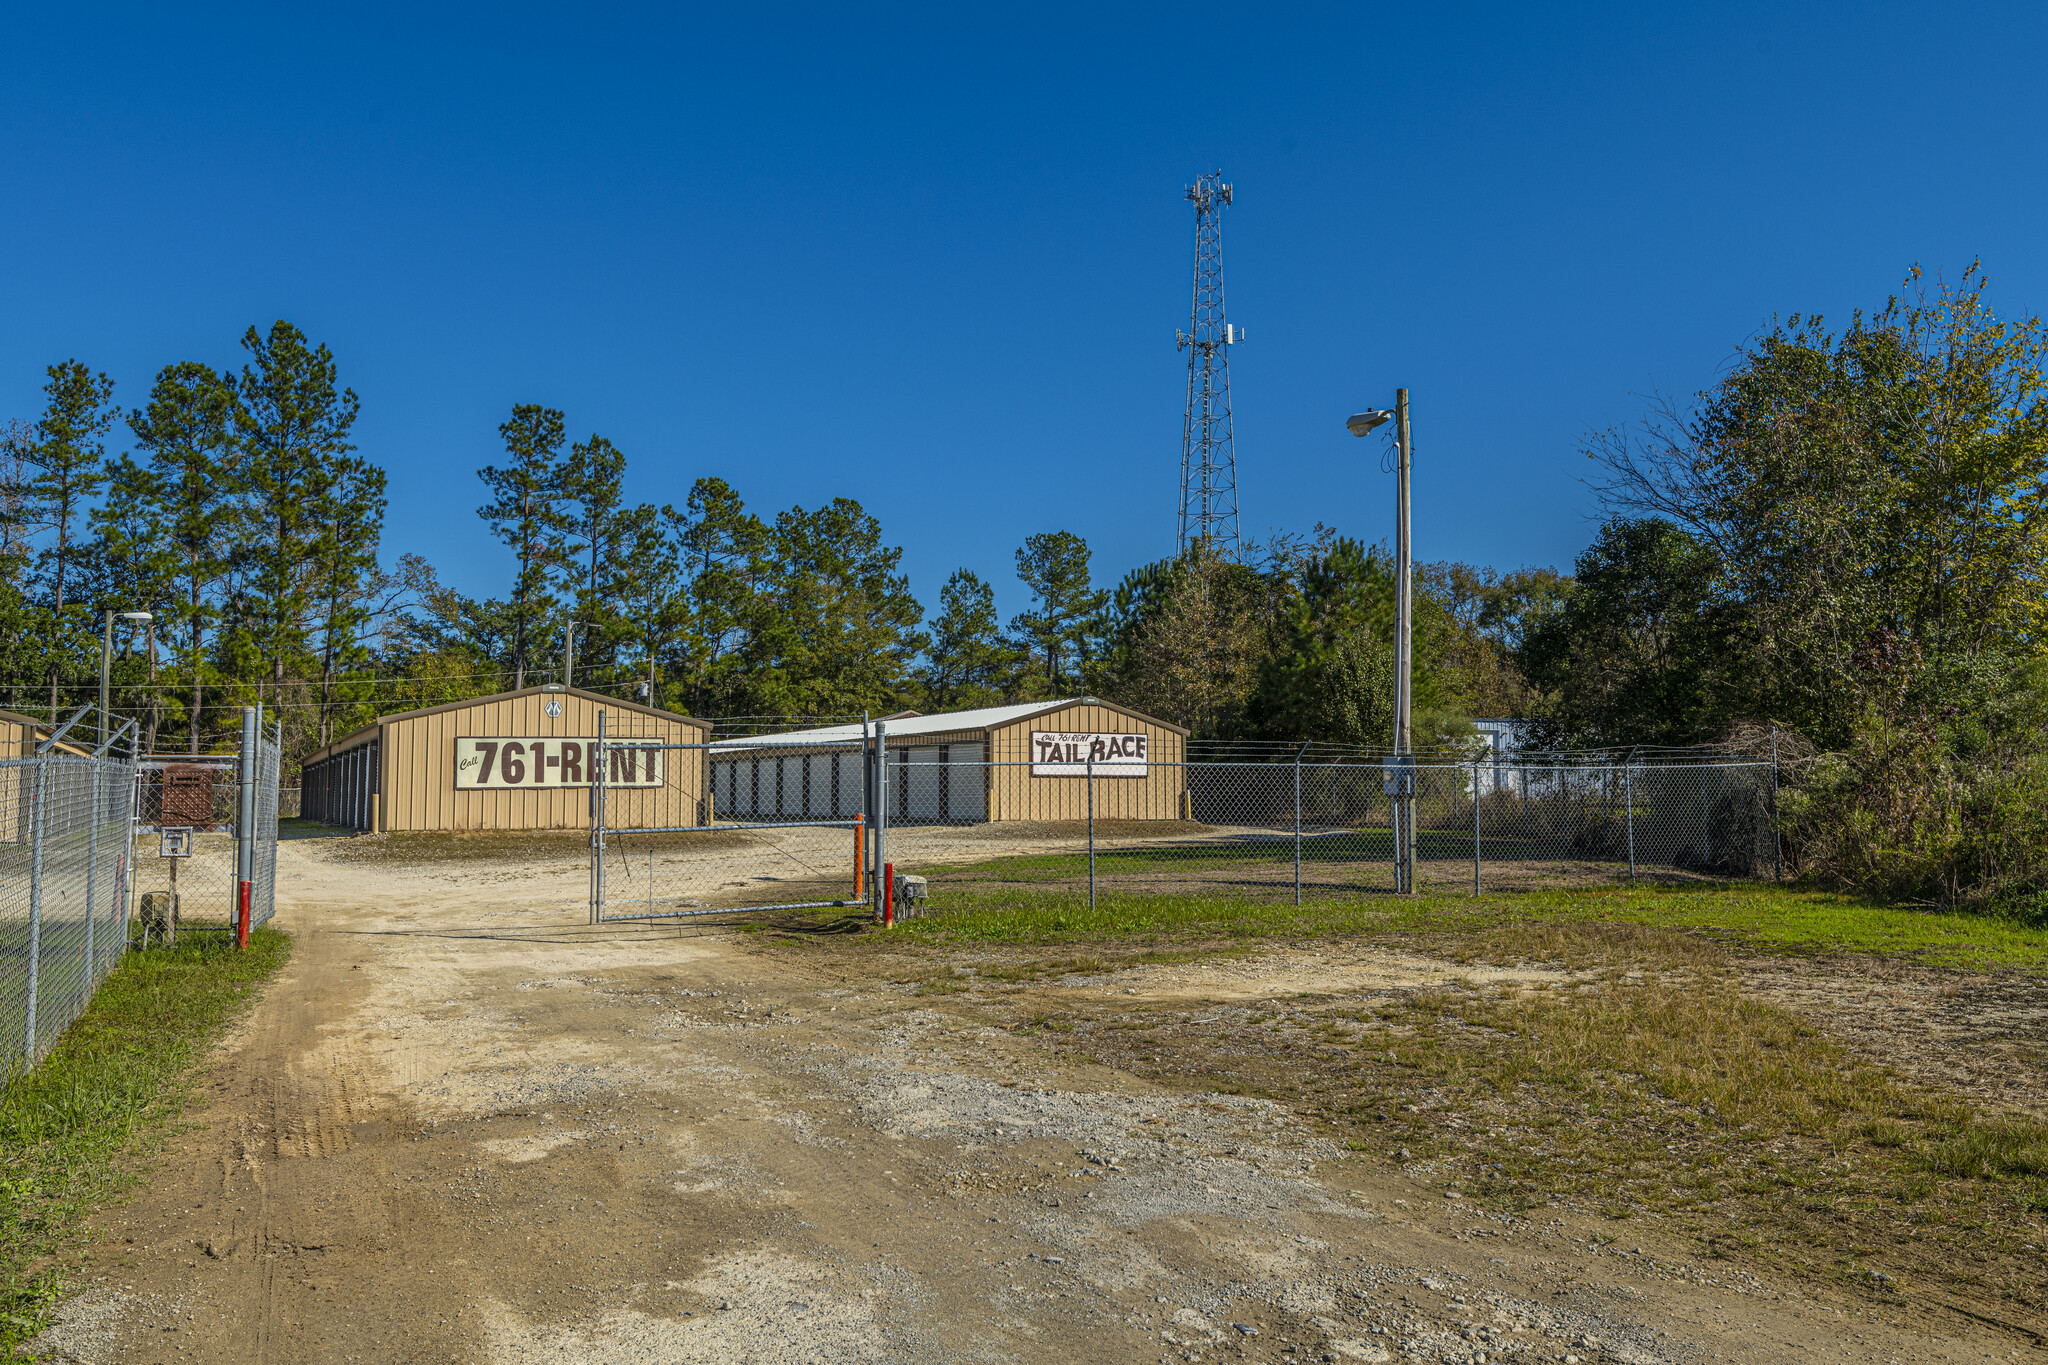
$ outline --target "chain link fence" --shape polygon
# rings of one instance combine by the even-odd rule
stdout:
[[[33,1067],[83,1008],[124,952],[127,942],[128,835],[136,790],[134,757],[109,755],[124,739],[132,742],[132,729],[92,747],[62,743],[63,733],[80,719],[78,715],[30,757],[0,760],[0,1054],[6,1075]]]
[[[1104,895],[1183,895],[1292,900],[1414,892],[1520,891],[1651,882],[1678,884],[1779,877],[1773,765],[1736,758],[1630,759],[1582,755],[1335,757],[1304,747],[1291,757],[1132,764],[986,762],[979,748],[861,749],[748,755],[711,767],[711,813],[688,829],[605,830],[601,813],[592,866],[594,919],[881,901],[880,869],[921,877],[932,904],[1025,892],[1095,899]],[[1024,818],[989,818],[989,812],[1018,811]]]
[[[884,861],[926,878],[935,905],[951,887],[974,893],[1027,888],[1083,894],[1177,894],[1292,899],[1397,892],[1528,890],[1646,882],[1675,883],[1770,878],[1781,874],[1772,810],[1776,793],[1771,764],[1736,760],[1602,763],[1538,756],[1524,760],[1200,761],[1078,776],[1033,776],[1031,764],[929,763],[893,751],[886,759]],[[950,816],[959,792],[1023,783],[1061,786],[1032,803],[1067,818],[989,822]],[[1157,806],[1162,777],[1173,802],[1172,815],[1133,818],[1133,805]],[[1139,779],[1149,787],[1145,802],[1129,799]]]

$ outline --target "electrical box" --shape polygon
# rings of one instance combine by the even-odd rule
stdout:
[[[1412,758],[1398,757],[1388,760],[1383,766],[1383,793],[1391,797],[1412,797],[1415,793],[1415,771]]]
[[[193,853],[193,840],[194,830],[190,827],[162,827],[160,831],[160,856],[168,858],[190,858]]]

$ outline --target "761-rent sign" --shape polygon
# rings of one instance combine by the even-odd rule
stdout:
[[[599,740],[593,738],[457,738],[455,742],[455,786],[459,789],[506,789],[590,786],[596,784]],[[604,775],[607,787],[660,787],[663,783],[663,751],[656,746],[625,746],[613,740],[607,744],[609,771]]]

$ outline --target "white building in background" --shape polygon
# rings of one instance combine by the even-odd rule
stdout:
[[[1487,755],[1483,757],[1478,775],[1479,794],[1508,789],[1515,780],[1511,766],[1514,756],[1522,751],[1526,722],[1508,718],[1484,718],[1473,721],[1480,738],[1487,746]]]

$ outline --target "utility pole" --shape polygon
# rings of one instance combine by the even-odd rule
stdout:
[[[1396,390],[1397,494],[1397,533],[1396,537],[1397,579],[1396,667],[1396,752],[1405,754],[1411,751],[1412,657],[1412,548],[1410,482],[1411,457],[1408,389],[1402,388]]]
[[[104,614],[103,646],[100,667],[99,706],[99,744],[104,747],[110,731],[110,677],[113,623],[117,618],[131,622],[142,623],[153,622],[152,614],[148,612],[124,612],[108,609]],[[53,710],[52,717],[53,726],[56,718]]]
[[[1408,895],[1416,894],[1415,769],[1412,754],[1412,605],[1411,446],[1408,389],[1400,388],[1396,392],[1397,508],[1396,745],[1403,768],[1402,856],[1407,870],[1404,889]]]
[[[1391,419],[1395,422],[1397,487],[1395,672],[1396,682],[1393,775],[1388,779],[1387,793],[1394,801],[1397,891],[1414,895],[1415,845],[1415,769],[1412,754],[1412,541],[1410,488],[1412,456],[1408,389],[1396,391],[1396,407],[1391,410],[1372,409],[1352,415],[1345,423],[1353,435],[1362,438]]]
[[[1201,177],[1185,196],[1195,206],[1197,232],[1190,331],[1177,333],[1177,347],[1190,355],[1184,428],[1178,545],[1184,551],[1192,543],[1204,543],[1226,557],[1234,557],[1240,547],[1233,428],[1228,368],[1228,349],[1243,339],[1243,332],[1226,321],[1221,261],[1220,210],[1232,202],[1233,191],[1218,171]]]

